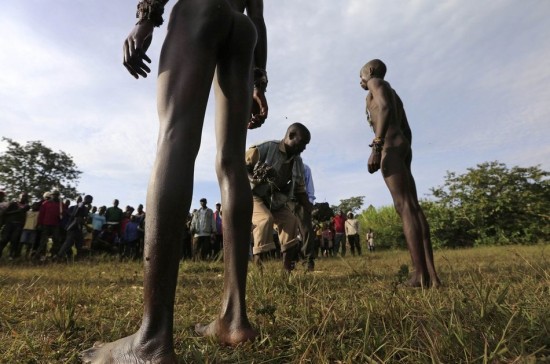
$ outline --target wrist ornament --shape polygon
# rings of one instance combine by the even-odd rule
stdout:
[[[255,67],[257,68],[254,68],[254,88],[255,88],[265,93],[267,88],[268,80],[267,73],[265,69],[259,68]]]
[[[379,153],[382,151],[384,143],[384,138],[376,137],[375,137],[372,142],[369,146],[373,148],[373,152],[378,153]]]
[[[156,28],[163,24],[163,20],[162,16],[164,12],[164,7],[168,0],[141,0],[137,6],[136,18],[138,18],[136,25],[142,24],[143,22],[148,20],[152,22]]]

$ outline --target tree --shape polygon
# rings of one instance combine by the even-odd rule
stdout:
[[[406,241],[403,232],[401,220],[393,206],[384,206],[377,209],[371,205],[367,210],[364,210],[358,218],[360,225],[361,233],[364,239],[366,232],[371,228],[375,235],[376,246],[380,248],[407,248]]]
[[[36,198],[41,198],[44,192],[57,188],[64,197],[75,198],[79,195],[76,189],[79,177],[82,172],[78,170],[71,156],[62,151],[56,152],[43,145],[41,141],[29,141],[26,145],[22,145],[8,138],[1,139],[8,144],[6,152],[0,156],[0,185],[4,186],[8,198],[14,198],[23,191]]]
[[[436,199],[435,204],[449,211],[440,216],[450,220],[440,222],[441,227],[450,230],[454,229],[455,236],[468,237],[476,244],[535,243],[541,241],[547,241],[550,236],[550,189],[549,172],[541,170],[538,166],[523,168],[519,167],[507,168],[505,164],[495,161],[479,164],[474,168],[469,168],[467,173],[459,175],[453,172],[447,172],[444,185],[431,190]]]
[[[365,196],[357,196],[355,197],[351,197],[348,199],[344,199],[340,200],[340,204],[337,206],[331,206],[331,208],[335,211],[341,210],[342,211],[346,214],[351,211],[354,215],[358,210],[360,210],[363,205]]]

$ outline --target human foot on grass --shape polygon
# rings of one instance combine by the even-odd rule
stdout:
[[[93,347],[84,351],[79,354],[80,359],[84,364],[117,363],[133,364],[144,363],[152,363],[167,364],[178,363],[175,354],[172,348],[166,350],[165,345],[155,343],[154,339],[144,344],[140,344],[136,334],[108,343],[95,343]],[[148,351],[147,347],[153,348]]]
[[[220,318],[219,318],[207,325],[201,324],[196,324],[195,329],[196,333],[202,336],[208,337],[212,337],[223,345],[234,346],[249,341],[253,341],[258,335],[258,333],[248,322],[233,324],[226,322]]]

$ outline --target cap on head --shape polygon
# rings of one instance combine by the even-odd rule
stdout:
[[[218,202],[217,201],[216,206],[221,206],[221,204],[222,203]]]
[[[201,197],[200,202],[205,202],[206,204],[207,200],[206,198],[202,198]]]
[[[59,196],[60,194],[59,190],[53,190],[51,193],[51,195],[55,196]]]
[[[49,192],[44,192],[43,194],[43,198],[46,199],[50,198],[51,197],[51,193]]]

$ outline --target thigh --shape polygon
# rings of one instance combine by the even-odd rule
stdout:
[[[391,194],[395,204],[413,200],[416,195],[414,181],[410,171],[405,162],[405,158],[406,154],[402,147],[387,148],[382,160],[382,168],[384,180]]]
[[[256,41],[256,32],[254,26],[249,18],[234,11],[233,24],[226,46],[219,55],[217,66],[215,83],[216,109],[216,136],[221,156],[236,156],[242,163],[244,169],[244,160],[241,156],[244,152],[246,144],[247,124],[250,114],[252,99],[252,77],[253,53]]]
[[[288,208],[284,206],[279,209],[272,212],[274,224],[278,227],[279,234],[280,238],[282,233],[286,236],[285,240],[291,240],[297,236],[299,224],[299,221],[295,214]],[[286,241],[281,243],[286,243]]]
[[[160,54],[157,97],[159,114],[161,125],[161,136],[165,130],[171,133],[182,134],[186,137],[186,145],[196,147],[200,144],[202,124],[214,73],[220,51],[231,28],[233,11],[224,0],[181,0],[176,3],[172,11],[165,40]]]

